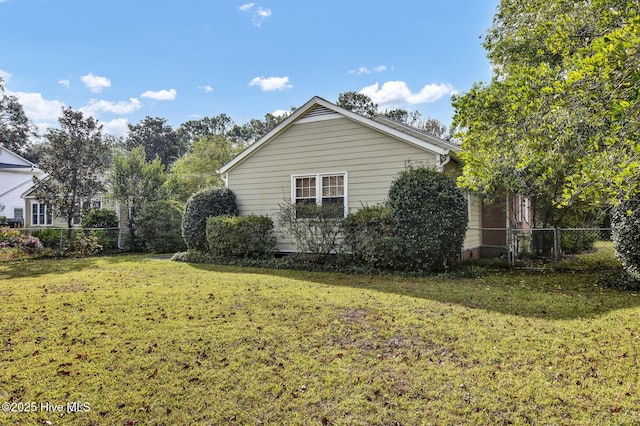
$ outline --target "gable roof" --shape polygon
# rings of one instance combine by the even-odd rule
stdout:
[[[453,156],[460,150],[458,146],[383,117],[379,117],[374,120],[363,116],[338,106],[322,98],[316,96],[297,109],[277,126],[264,136],[250,146],[228,163],[221,167],[218,173],[223,174],[231,170],[260,149],[295,123],[310,122],[342,117],[346,118],[399,140],[429,152],[445,156],[449,155]]]
[[[36,165],[17,154],[4,147],[0,146],[0,169],[32,169],[36,168]]]

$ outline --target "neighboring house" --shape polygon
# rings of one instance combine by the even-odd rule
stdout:
[[[26,191],[33,186],[33,176],[43,177],[43,172],[37,168],[35,164],[27,160],[15,153],[3,147],[0,147],[0,205],[4,206],[4,210],[0,211],[0,216],[6,217],[10,226],[15,227],[23,227],[25,224],[25,202],[20,196]]]
[[[53,215],[51,206],[38,200],[35,194],[36,187],[32,183],[32,187],[22,194],[23,202],[25,209],[25,228],[51,227],[56,228],[67,228],[67,223],[66,218],[61,218]],[[89,200],[80,200],[80,209],[85,212],[91,209],[113,209],[118,217],[121,229],[126,227],[126,210],[122,209],[119,203],[113,201],[102,195],[99,195]],[[79,217],[73,224],[76,228],[81,225],[81,221]]]
[[[285,203],[299,203],[314,200],[319,204],[329,202],[344,205],[344,216],[364,206],[382,203],[386,200],[391,183],[398,173],[410,167],[424,166],[455,175],[460,167],[456,154],[461,150],[458,146],[384,117],[370,119],[337,106],[319,97],[314,97],[294,112],[279,125],[219,170],[226,186],[234,192],[240,214],[268,215],[275,219],[279,206]],[[467,194],[469,209],[469,229],[482,229],[482,201],[478,196]],[[481,232],[468,235],[464,243],[463,258],[478,257],[482,246]],[[284,252],[296,251],[292,239],[277,229],[277,248]]]

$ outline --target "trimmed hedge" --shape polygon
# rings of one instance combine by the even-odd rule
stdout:
[[[227,188],[220,187],[203,190],[195,194],[188,199],[184,210],[182,226],[182,236],[188,248],[203,251],[207,250],[206,226],[208,217],[224,215],[237,215],[238,211],[233,192]]]
[[[390,208],[380,205],[369,207],[364,207],[356,212],[348,215],[342,223],[343,244],[353,255],[356,262],[370,267],[388,270],[396,268],[401,250],[395,232]]]
[[[467,201],[452,177],[434,170],[422,168],[404,170],[392,183],[388,195],[395,232],[402,251],[403,267],[410,270],[439,271],[448,269],[457,259],[462,249],[467,227],[468,217]]]
[[[269,217],[252,215],[246,216],[232,216],[226,215],[207,218],[206,233],[210,253],[215,257],[224,258],[250,258],[264,257],[275,248],[276,240],[273,234],[273,222]]]

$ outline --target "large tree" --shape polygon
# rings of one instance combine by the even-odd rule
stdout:
[[[190,120],[180,125],[176,131],[182,143],[190,147],[192,143],[202,138],[212,136],[226,136],[229,131],[233,128],[234,124],[233,120],[227,115],[223,113],[214,117],[206,117],[196,120]]]
[[[45,156],[41,159],[39,167],[46,173],[46,177],[40,179],[33,177],[36,188],[35,194],[39,200],[52,206],[54,215],[65,219],[70,232],[75,220],[79,221],[81,213],[81,203],[89,201],[104,190],[105,165],[104,159],[109,149],[109,145],[102,136],[101,130],[102,126],[92,117],[84,118],[82,112],[76,111],[70,108],[63,108],[62,115],[58,120],[60,129],[49,129],[45,136],[50,146]]]
[[[12,151],[23,155],[29,146],[29,137],[35,135],[33,127],[26,115],[22,106],[18,101],[17,97],[6,94],[3,79],[0,77],[0,145]]]
[[[167,178],[165,168],[157,156],[151,161],[146,161],[147,155],[142,146],[137,146],[128,152],[120,152],[115,155],[109,175],[109,181],[113,197],[127,208],[127,225],[129,229],[129,248],[135,251],[140,249],[140,242],[137,233],[138,220],[146,204],[166,198],[163,186]]]
[[[129,131],[125,146],[129,150],[141,145],[146,153],[146,160],[152,162],[157,155],[163,165],[168,166],[187,151],[187,146],[180,139],[176,131],[168,124],[166,119],[160,118],[154,118],[147,116],[136,125],[128,124]]]
[[[264,136],[272,130],[289,116],[289,113],[275,115],[271,113],[267,113],[264,117],[264,120],[256,119],[252,119],[248,122],[242,125],[234,125],[225,135],[235,143],[238,144],[250,145]],[[293,106],[290,111],[296,111]]]
[[[336,104],[341,107],[351,111],[369,118],[374,118],[378,113],[378,105],[372,101],[370,97],[364,94],[358,92],[348,91],[339,94],[338,99]]]
[[[545,225],[558,225],[569,215],[582,213],[591,206],[634,194],[640,176],[639,163],[638,128],[640,69],[640,32],[637,0],[502,0],[484,42],[495,74],[490,83],[476,83],[469,92],[454,97],[454,124],[461,129],[464,169],[460,182],[466,187],[491,193],[503,188],[534,198],[546,216],[542,220]]]
[[[172,165],[167,185],[171,196],[177,200],[184,203],[193,194],[203,189],[211,187],[222,186],[223,182],[217,173],[218,169],[231,160],[244,148],[244,144],[236,144],[222,136],[211,135],[200,138],[194,142],[189,153],[179,159]]]

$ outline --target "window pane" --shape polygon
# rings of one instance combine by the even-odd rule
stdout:
[[[296,198],[315,198],[316,194],[316,178],[296,178]]]
[[[32,207],[32,224],[34,225],[38,225],[38,204],[33,204]]]

